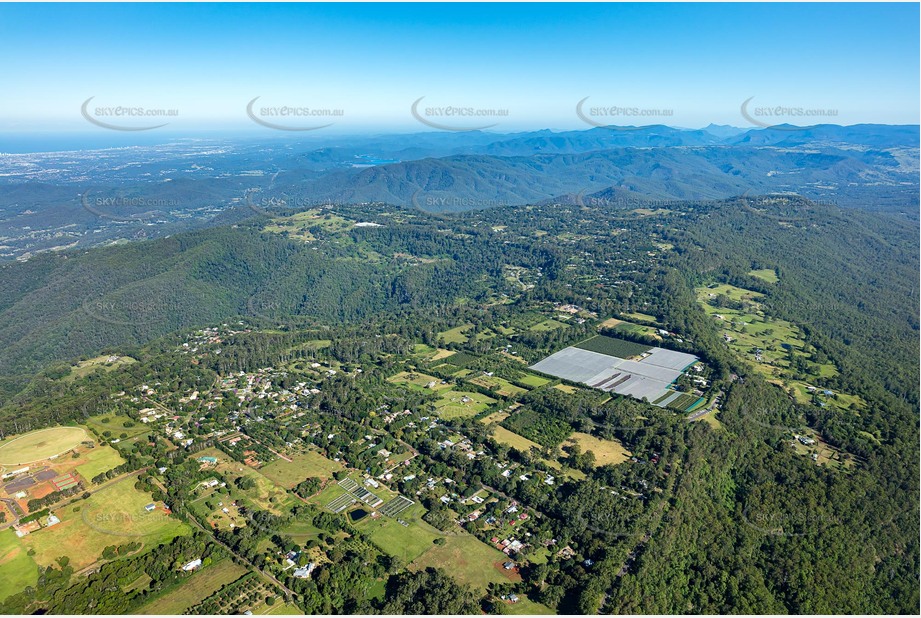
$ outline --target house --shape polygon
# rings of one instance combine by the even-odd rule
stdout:
[[[304,567],[297,569],[293,572],[294,577],[302,579],[306,579],[309,578],[316,567],[315,563],[312,562]]]
[[[144,508],[146,512],[152,512],[156,507],[155,503],[151,503],[146,505],[145,506]]]
[[[203,561],[199,558],[191,561],[182,566],[182,571],[191,571],[201,566]]]
[[[509,570],[513,569],[515,565],[514,562],[508,561],[506,562],[505,562],[503,566],[505,570]]]

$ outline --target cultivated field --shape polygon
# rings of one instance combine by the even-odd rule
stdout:
[[[577,344],[573,347],[625,359],[637,356],[650,350],[651,346],[603,336],[599,335]]]
[[[3,441],[0,445],[0,465],[7,466],[23,465],[43,460],[53,456],[62,454],[79,445],[81,441],[89,439],[85,430],[78,427],[57,427],[35,431]]]

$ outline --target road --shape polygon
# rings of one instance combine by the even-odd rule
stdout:
[[[702,417],[709,413],[713,411],[716,406],[715,402],[724,396],[724,391],[719,391],[716,395],[712,401],[707,407],[690,414],[687,418],[688,421],[692,421]]]
[[[214,542],[220,545],[232,555],[248,566],[252,571],[260,573],[264,578],[275,584],[286,593],[289,601],[294,593],[294,592],[283,584],[273,576],[265,571],[258,568],[246,558],[235,551],[215,536],[212,531],[204,527],[190,511],[186,519],[203,532],[209,535]]]

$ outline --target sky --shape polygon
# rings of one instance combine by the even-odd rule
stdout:
[[[80,109],[86,100],[89,117],[114,127],[143,128],[167,123],[166,127],[129,133],[235,131],[269,134],[279,129],[323,127],[309,133],[394,132],[467,129],[489,125],[493,131],[586,129],[593,123],[635,125],[659,123],[696,129],[712,122],[750,128],[760,122],[918,124],[919,117],[919,4],[873,4],[223,4],[0,4],[0,132],[55,133],[70,131],[112,131],[85,118]],[[118,107],[175,110],[169,118],[112,116]],[[340,115],[307,116],[306,110],[334,110]],[[280,106],[297,109],[301,116],[278,116]],[[258,96],[249,115],[246,105]]]

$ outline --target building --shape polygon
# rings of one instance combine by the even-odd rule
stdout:
[[[146,505],[145,506],[144,508],[146,512],[152,512],[156,507],[155,503],[151,503]]]
[[[182,571],[190,571],[194,570],[202,565],[202,560],[199,558],[189,562],[182,566]]]
[[[295,578],[308,579],[316,567],[315,563],[312,562],[305,566],[295,570],[293,574]]]

